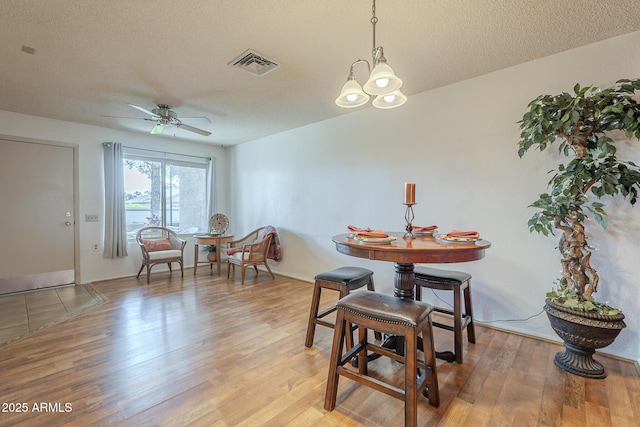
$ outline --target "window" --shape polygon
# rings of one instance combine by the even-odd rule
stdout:
[[[213,209],[210,208],[212,199],[211,194],[212,183],[208,177],[214,175],[209,171],[211,160],[197,157],[188,161],[180,160],[178,155],[165,155],[161,152],[159,157],[132,153],[133,148],[124,152],[125,211],[128,237],[134,238],[136,231],[145,226],[161,226],[169,228],[181,234],[208,233],[208,219]]]

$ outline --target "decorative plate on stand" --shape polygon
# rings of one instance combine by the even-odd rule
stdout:
[[[218,213],[212,216],[209,221],[209,230],[211,234],[218,235],[224,234],[227,230],[229,226],[229,221],[227,217],[223,214]]]

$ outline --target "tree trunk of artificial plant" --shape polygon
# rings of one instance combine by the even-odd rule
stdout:
[[[591,267],[590,263],[591,251],[588,247],[584,230],[584,225],[571,215],[566,219],[570,222],[569,226],[560,224],[559,218],[554,224],[557,229],[562,230],[562,235],[559,242],[559,249],[562,256],[561,264],[563,269],[561,282],[571,288],[576,290],[588,300],[593,301],[592,294],[597,291],[597,286],[599,278],[598,273]]]
[[[575,290],[587,300],[593,302],[593,293],[597,292],[597,286],[599,279],[598,273],[590,266],[591,251],[588,246],[583,224],[576,215],[567,215],[565,219],[569,224],[564,226],[558,217],[554,222],[555,228],[563,231],[559,243],[559,250],[562,256],[562,276],[561,283]],[[586,145],[587,137],[577,138],[565,135],[565,139],[574,149],[576,153],[576,158],[583,159],[587,154]],[[582,195],[586,193],[594,182],[590,182],[582,190]]]

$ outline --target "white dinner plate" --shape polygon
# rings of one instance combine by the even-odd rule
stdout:
[[[446,237],[443,235],[438,235],[440,236],[436,236],[437,240],[444,243],[458,243],[463,244],[474,243],[482,239],[478,238],[464,237]]]
[[[397,238],[393,236],[388,236],[390,237],[382,238],[373,238],[359,237],[355,237],[355,240],[362,244],[370,244],[374,245],[389,244],[394,241],[398,239]]]

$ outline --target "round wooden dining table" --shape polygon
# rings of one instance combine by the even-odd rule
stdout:
[[[394,242],[383,244],[363,243],[353,238],[351,234],[346,233],[337,235],[332,238],[338,252],[351,256],[373,260],[393,262],[395,266],[394,289],[394,295],[401,298],[414,299],[414,286],[415,282],[414,263],[455,263],[479,260],[485,256],[485,250],[492,245],[489,241],[482,239],[472,242],[444,242],[431,235],[420,236],[405,238],[403,232],[388,234],[397,238]],[[403,354],[403,337],[388,336],[382,347],[393,348],[399,354]],[[436,352],[436,357],[452,363],[455,359],[453,352],[449,351]],[[368,357],[371,361],[380,355],[375,354]],[[422,343],[420,339],[418,345],[422,350]]]
[[[351,256],[373,260],[393,262],[395,266],[394,295],[398,297],[412,299],[414,298],[414,263],[456,263],[473,261],[482,259],[485,255],[485,250],[492,245],[489,241],[482,239],[472,242],[444,242],[431,235],[419,236],[412,238],[404,238],[404,233],[400,232],[388,233],[398,239],[388,244],[377,244],[363,243],[355,239],[348,233],[336,235],[332,238],[338,252]]]

